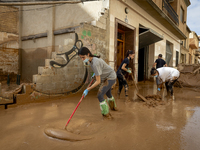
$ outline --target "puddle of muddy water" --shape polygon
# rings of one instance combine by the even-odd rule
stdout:
[[[82,94],[77,94],[63,99],[48,101],[41,103],[22,105],[15,108],[10,108],[6,110],[0,108],[0,136],[0,146],[2,150],[21,149],[27,149],[31,150],[40,149],[46,150],[57,149],[67,149],[71,150],[76,149],[85,149],[89,150],[98,149],[112,150],[131,149],[142,150],[147,149],[151,150],[160,149],[171,149],[175,150],[180,149],[197,150],[200,146],[198,141],[200,133],[199,127],[200,125],[200,108],[200,101],[195,98],[200,93],[193,90],[175,88],[175,100],[168,103],[170,104],[153,108],[149,108],[143,105],[143,102],[135,100],[136,91],[134,86],[130,86],[129,92],[130,98],[133,100],[129,103],[125,103],[125,97],[123,91],[120,99],[116,100],[119,111],[111,111],[111,113],[114,118],[113,120],[107,120],[103,119],[100,112],[99,103],[96,95],[96,91],[91,91],[83,100],[69,124],[69,129],[77,135],[91,135],[95,137],[90,140],[76,142],[72,142],[48,138],[44,133],[44,129],[47,127],[63,128],[78,102]],[[157,94],[155,91],[155,85],[150,82],[139,84],[139,93],[144,96],[148,95]],[[117,89],[113,89],[113,93],[116,98]],[[9,144],[11,140],[13,144]]]

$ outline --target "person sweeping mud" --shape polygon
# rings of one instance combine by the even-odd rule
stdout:
[[[167,91],[167,97],[169,94],[170,93],[172,99],[174,99],[173,88],[174,83],[176,82],[180,75],[180,72],[176,69],[169,67],[164,67],[156,69],[153,67],[151,70],[151,75],[158,78],[160,85],[163,83],[165,83],[165,84]]]
[[[120,98],[120,94],[123,87],[124,85],[125,92],[126,102],[130,101],[129,100],[128,95],[128,86],[125,76],[128,73],[132,73],[132,72],[128,67],[130,60],[133,59],[135,54],[134,53],[132,50],[128,50],[126,56],[126,57],[122,62],[119,67],[117,71],[117,77],[119,82],[118,97],[119,98]]]
[[[111,116],[109,112],[109,108],[108,105],[110,106],[111,110],[117,110],[115,100],[111,93],[111,89],[112,85],[116,82],[116,74],[114,70],[103,60],[98,56],[93,55],[88,48],[84,47],[82,47],[79,51],[78,53],[79,57],[83,60],[84,63],[89,63],[94,73],[94,75],[92,75],[96,77],[96,80],[94,84],[86,89],[85,89],[83,93],[84,97],[88,94],[89,91],[97,86],[101,83],[103,84],[100,87],[98,94],[98,99],[100,103],[100,107],[102,115],[109,118]],[[107,97],[107,101],[104,98],[104,97],[105,93]],[[107,102],[109,103],[107,105]]]

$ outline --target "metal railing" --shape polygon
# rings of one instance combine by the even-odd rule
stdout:
[[[179,23],[179,19],[177,14],[170,4],[165,0],[163,0],[163,11],[165,11],[170,18],[178,25]]]

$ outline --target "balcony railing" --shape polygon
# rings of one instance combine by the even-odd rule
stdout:
[[[179,19],[177,14],[169,3],[165,0],[163,0],[163,10],[170,18],[171,19],[178,25],[179,25]]]

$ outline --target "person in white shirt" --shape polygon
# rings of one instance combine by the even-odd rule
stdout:
[[[151,70],[151,75],[158,78],[160,82],[160,86],[162,83],[166,83],[165,84],[167,90],[168,91],[166,92],[171,94],[172,99],[174,99],[173,90],[173,86],[175,82],[176,82],[180,75],[180,72],[176,69],[169,67],[164,67],[156,69],[153,67]],[[160,87],[158,89],[160,92]]]

